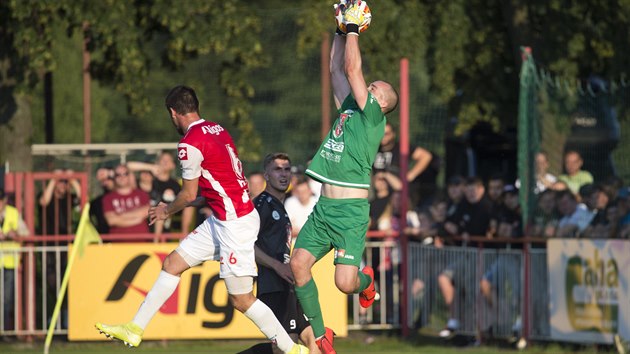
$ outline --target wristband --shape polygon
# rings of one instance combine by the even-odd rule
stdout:
[[[338,28],[340,27],[337,27],[335,33],[335,35],[345,36],[347,34],[345,33]]]
[[[357,24],[350,23],[346,24],[346,30],[347,34],[354,34],[359,35],[359,25]]]

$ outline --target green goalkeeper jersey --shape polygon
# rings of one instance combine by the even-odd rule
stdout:
[[[319,148],[311,163],[306,171],[307,175],[323,183],[347,187],[368,189],[370,185],[370,175],[375,157],[384,133],[386,119],[376,99],[369,93],[364,110],[361,110],[352,95],[347,96],[338,112],[339,116]]]

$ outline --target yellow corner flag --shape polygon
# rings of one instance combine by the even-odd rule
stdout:
[[[75,239],[73,243],[73,248],[76,247],[80,258],[83,256],[84,250],[86,245],[92,243],[102,243],[100,236],[94,225],[91,223],[89,215],[90,204],[86,203],[82,211],[80,220],[77,228],[76,235]]]
[[[62,303],[65,296],[70,274],[77,253],[81,258],[84,252],[85,246],[90,243],[102,243],[99,233],[91,222],[89,216],[90,204],[86,203],[83,208],[70,254],[68,258],[67,266],[65,270],[64,275],[58,295],[56,303],[49,326],[45,342],[44,353],[48,354],[50,345],[52,340],[53,331],[57,321]]]

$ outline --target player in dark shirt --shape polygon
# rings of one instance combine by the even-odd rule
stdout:
[[[312,329],[303,312],[294,291],[294,278],[289,264],[291,245],[291,223],[283,204],[291,179],[291,163],[287,154],[280,153],[266,155],[263,165],[266,184],[265,190],[254,199],[254,204],[260,216],[260,229],[255,246],[256,262],[258,266],[257,291],[257,297],[267,305],[274,313],[292,339],[297,342],[298,337],[308,346],[310,351],[314,353],[318,352]],[[274,347],[271,342],[256,345],[238,354],[261,354],[274,353]]]

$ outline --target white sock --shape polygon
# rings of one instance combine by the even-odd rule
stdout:
[[[150,291],[147,294],[133,320],[133,322],[144,330],[153,317],[173,293],[179,284],[180,278],[179,276],[172,275],[162,270]]]
[[[269,307],[261,301],[257,299],[244,314],[247,317],[254,322],[266,337],[277,344],[277,347],[285,353],[289,352],[295,344],[275,316]]]

